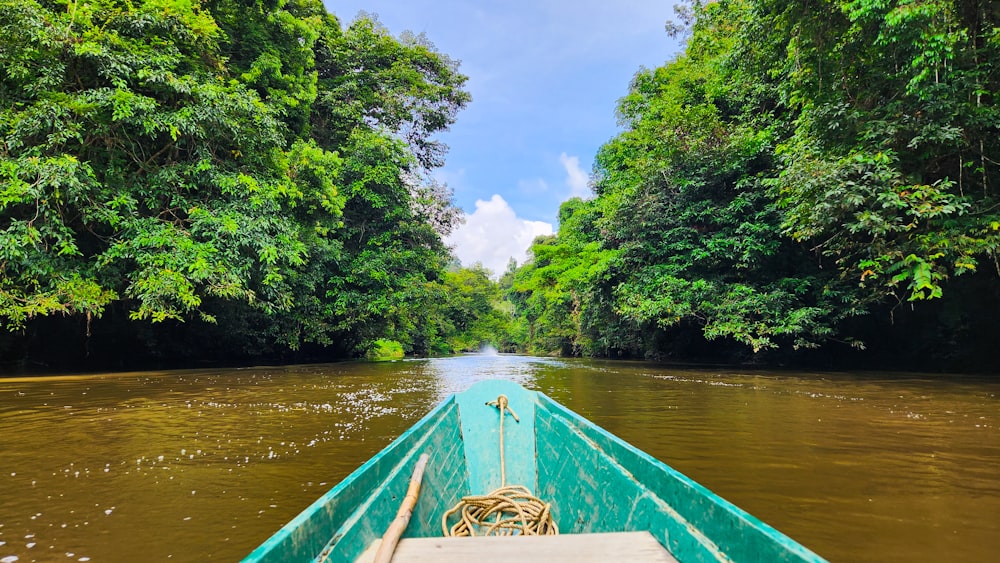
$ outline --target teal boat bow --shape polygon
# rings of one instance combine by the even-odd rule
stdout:
[[[486,494],[501,486],[499,410],[486,404],[505,394],[520,422],[507,418],[504,427],[506,482],[525,486],[550,505],[561,535],[618,532],[648,532],[676,561],[818,562],[824,560],[800,544],[663,463],[632,446],[547,397],[508,381],[483,381],[448,398],[408,430],[283,527],[245,558],[243,562],[311,561],[338,562],[356,561],[385,531],[394,518],[408,486],[413,468],[421,453],[430,453],[422,488],[403,538],[442,537],[442,515],[465,496]]]

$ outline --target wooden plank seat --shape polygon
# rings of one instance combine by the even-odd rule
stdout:
[[[676,559],[657,542],[649,532],[630,532],[571,534],[548,536],[500,536],[445,538],[408,538],[400,541],[392,558],[393,563],[424,562],[456,563],[483,560],[491,563],[508,561],[521,563],[540,562],[567,563],[581,563],[614,561],[676,563]],[[362,562],[372,561],[380,541],[376,540],[357,561]]]

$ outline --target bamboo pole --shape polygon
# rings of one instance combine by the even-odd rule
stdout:
[[[417,501],[424,471],[430,455],[425,453],[419,457],[410,480],[408,489],[395,518],[383,536],[381,543],[375,555],[374,563],[390,563],[397,544],[408,524]]]

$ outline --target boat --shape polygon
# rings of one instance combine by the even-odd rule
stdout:
[[[506,560],[531,561],[755,561],[822,562],[823,558],[672,468],[627,443],[546,396],[509,381],[489,379],[451,396],[284,526],[245,558],[244,563],[311,561],[319,563],[374,560],[377,549],[389,546],[391,561]],[[507,529],[504,536],[482,536],[482,528],[465,531],[475,537],[446,537],[458,506],[489,494],[511,483],[524,487],[516,496],[532,496],[541,506],[557,535],[535,535],[535,531]],[[401,538],[382,539],[390,527],[405,528]],[[496,513],[483,526],[500,520]]]

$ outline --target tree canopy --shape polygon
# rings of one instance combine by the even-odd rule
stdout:
[[[450,254],[440,238],[461,218],[446,187],[431,181],[430,170],[441,165],[446,148],[435,138],[470,100],[457,64],[421,36],[392,37],[375,19],[361,18],[345,27],[316,0],[193,0],[1,1],[0,30],[6,35],[0,57],[0,317],[9,351],[67,331],[79,334],[80,352],[121,339],[159,355],[226,356],[225,347],[250,353],[318,347],[358,354],[378,338],[405,337],[443,281]]]
[[[532,327],[529,346],[578,354],[693,357],[702,349],[746,358],[766,352],[822,347],[884,345],[882,331],[923,346],[961,341],[973,349],[987,316],[997,312],[1000,232],[1000,146],[994,142],[1000,129],[996,97],[1000,84],[1000,8],[987,1],[838,1],[822,3],[761,0],[692,1],[681,12],[685,25],[669,24],[668,31],[687,35],[685,51],[663,67],[639,71],[617,109],[624,131],[599,149],[592,181],[595,198],[564,205],[557,236],[535,241],[532,259],[515,273],[510,295]],[[938,324],[940,330],[918,334],[907,318]],[[974,294],[983,309],[969,310]]]
[[[989,365],[1000,307],[1000,108],[1000,5],[984,0],[688,1],[666,31],[686,38],[683,52],[659,68],[639,70],[617,108],[622,131],[600,148],[594,162],[592,198],[567,200],[559,211],[559,234],[535,240],[525,265],[512,264],[496,283],[482,267],[461,268],[441,239],[462,220],[447,188],[433,179],[447,149],[437,138],[471,100],[458,64],[421,35],[392,36],[373,16],[343,24],[317,0],[0,0],[0,318],[1,358],[87,358],[122,364],[130,355],[147,359],[323,358],[361,355],[375,347],[424,354],[475,349],[486,342],[505,350],[552,354],[757,361],[889,358],[883,365],[977,369]]]

